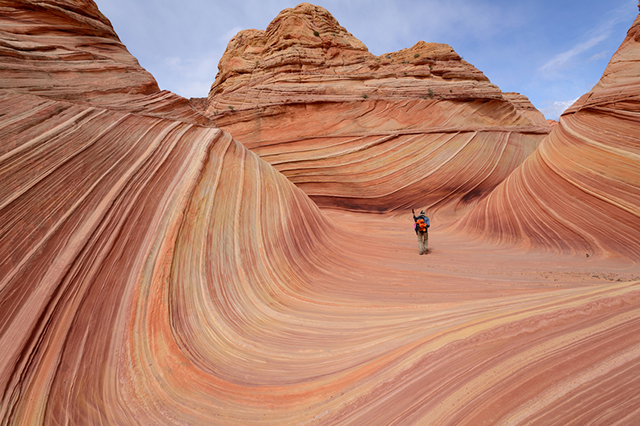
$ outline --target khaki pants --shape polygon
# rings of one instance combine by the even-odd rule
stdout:
[[[428,231],[423,232],[419,231],[417,233],[419,245],[419,253],[420,255],[424,254],[428,252]]]

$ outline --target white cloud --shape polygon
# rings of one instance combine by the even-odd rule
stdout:
[[[518,6],[503,8],[486,1],[470,0],[351,0],[347,3],[343,0],[315,0],[313,3],[324,7],[331,12],[341,25],[367,45],[371,52],[377,55],[410,47],[418,41],[437,42],[452,44],[454,48],[466,40],[477,42],[486,41],[499,34],[506,28],[515,27],[523,20]]]
[[[172,73],[173,77],[167,87],[161,87],[186,97],[206,97],[217,73],[217,58],[221,56],[222,51],[212,51],[192,58],[168,57],[164,58],[163,62],[167,69]]]
[[[587,62],[597,61],[600,60],[605,59],[609,59],[610,57],[610,55],[609,50],[606,50],[599,53],[593,55],[589,58]]]
[[[546,72],[550,72],[557,71],[569,62],[574,57],[585,51],[590,49],[606,39],[611,35],[608,33],[602,33],[593,36],[585,42],[580,43],[571,49],[565,52],[563,52],[557,55],[541,67],[540,70]]]
[[[193,81],[188,80],[184,81],[181,81],[176,88],[176,92],[178,92],[183,96],[188,98],[195,97],[199,98],[207,96],[211,87],[211,83],[207,80]]]
[[[558,120],[560,116],[564,111],[575,103],[579,99],[577,98],[572,100],[566,101],[555,101],[549,105],[540,108],[540,110],[544,115],[547,118]]]
[[[219,37],[218,41],[226,46],[229,41],[239,32],[245,28],[239,27],[241,26],[236,26],[227,31]]]
[[[555,56],[539,68],[539,70],[552,75],[568,65],[572,59],[584,52],[589,50],[611,37],[613,30],[620,22],[625,22],[628,18],[626,3],[624,6],[614,10],[610,13],[606,20],[593,30],[585,34],[582,38],[587,40],[577,44],[572,48]]]
[[[164,63],[171,69],[175,71],[176,71],[180,70],[182,63],[182,61],[180,57],[168,57],[164,59]]]

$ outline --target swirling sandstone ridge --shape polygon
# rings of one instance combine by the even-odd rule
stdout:
[[[432,425],[523,424],[637,424],[640,420],[640,271],[635,263],[619,259],[589,259],[504,249],[435,230],[435,253],[418,257],[410,227],[392,217],[322,210],[286,177],[193,109],[184,98],[158,90],[152,77],[130,56],[94,3],[78,0],[0,1],[0,383],[0,425],[121,425],[428,424]]]
[[[468,232],[505,242],[518,243],[556,250],[569,250],[584,255],[619,253],[636,259],[640,258],[640,77],[640,20],[636,19],[622,44],[611,60],[598,83],[562,115],[559,123],[530,158],[486,199],[466,215],[460,222],[459,227]]]
[[[230,42],[219,66],[219,72],[209,94],[207,113],[220,126],[280,171],[320,205],[358,211],[392,211],[421,206],[429,211],[459,214],[485,196],[534,150],[551,129],[542,116],[523,95],[502,92],[477,69],[463,59],[448,45],[420,42],[408,49],[379,56],[372,55],[363,43],[348,32],[323,8],[305,3],[282,11],[264,31],[254,30],[241,31]]]

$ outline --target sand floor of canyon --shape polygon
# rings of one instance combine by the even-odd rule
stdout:
[[[410,211],[404,215],[384,215],[348,212],[323,208],[324,213],[340,226],[361,235],[361,240],[353,243],[363,263],[371,263],[404,274],[402,283],[398,276],[385,278],[383,274],[366,276],[373,285],[405,287],[411,285],[424,297],[439,301],[451,301],[479,297],[507,297],[514,293],[547,291],[561,289],[603,285],[640,280],[640,264],[621,256],[594,256],[587,253],[560,253],[492,243],[484,240],[475,240],[466,235],[451,231],[449,220],[432,226],[429,233],[429,254],[419,255]]]

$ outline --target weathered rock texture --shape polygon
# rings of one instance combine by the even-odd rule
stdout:
[[[60,100],[64,100],[155,116],[172,118],[201,124],[212,125],[211,121],[193,110],[188,101],[167,91],[160,91],[155,80],[126,49],[115,33],[109,21],[90,0],[57,0],[41,1],[13,0],[0,2],[0,90],[9,90],[14,93],[32,94]]]
[[[0,88],[74,100],[84,100],[116,93],[151,94],[159,91],[156,81],[152,76],[140,67],[136,59],[131,56],[119,40],[108,21],[91,1],[14,1],[1,1],[2,15],[0,26],[2,63],[0,67]]]
[[[273,167],[189,108],[184,99],[163,92],[139,93],[113,81],[112,90],[83,99],[82,83],[71,77],[67,92],[56,77],[28,79],[42,57],[15,62],[16,54],[0,56],[0,62],[22,70],[21,84],[0,89],[0,425],[188,425],[407,424],[454,425],[505,424],[585,425],[640,423],[640,270],[632,262],[599,258],[586,259],[504,249],[443,233],[436,225],[430,239],[436,250],[426,258],[418,255],[409,217],[404,224],[389,216],[323,211]],[[92,3],[67,1],[2,2],[1,26],[16,31],[3,17],[21,15],[15,25],[26,35],[51,17],[39,12],[43,6],[65,18],[65,36],[71,44],[76,26],[84,43],[105,31],[104,19],[87,20],[73,11],[97,10]],[[133,63],[119,44],[121,62]],[[95,86],[87,77],[84,93]]]
[[[285,9],[264,31],[252,30],[242,31],[232,39],[219,65],[220,70],[209,94],[207,114],[221,127],[274,166],[309,195],[318,205],[365,211],[389,211],[421,206],[432,212],[444,211],[457,214],[486,195],[532,152],[550,129],[541,113],[522,95],[502,92],[477,69],[465,61],[448,45],[420,42],[411,48],[379,56],[372,55],[362,43],[349,33],[323,8],[304,3],[292,9]]]
[[[477,234],[507,242],[544,247],[559,250],[572,250],[583,255],[598,253],[621,253],[636,259],[640,258],[640,77],[640,20],[636,19],[626,38],[611,60],[598,84],[563,113],[559,123],[531,157],[487,198],[460,222],[459,227]]]

